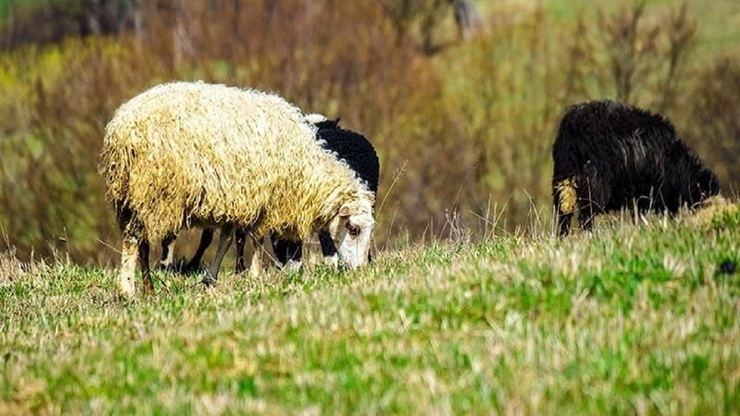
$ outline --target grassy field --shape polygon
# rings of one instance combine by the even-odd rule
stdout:
[[[88,413],[97,414],[230,414],[247,412],[317,414],[738,414],[740,367],[739,281],[736,268],[740,261],[740,205],[734,203],[699,216],[685,216],[676,221],[654,216],[637,226],[626,222],[604,222],[595,233],[558,240],[547,237],[492,236],[478,243],[433,242],[380,253],[372,267],[351,273],[319,268],[302,274],[268,273],[257,281],[226,273],[213,291],[195,284],[197,278],[160,274],[157,295],[128,303],[113,297],[113,271],[65,265],[21,264],[10,253],[0,256],[0,414]]]
[[[740,323],[740,202],[674,220],[652,215],[637,225],[619,218],[604,221],[593,234],[558,240],[550,237],[549,147],[568,70],[573,23],[580,10],[594,17],[597,5],[609,13],[634,2],[505,0],[500,2],[476,0],[484,16],[492,15],[491,40],[450,46],[434,56],[407,60],[401,48],[383,42],[376,21],[346,29],[320,21],[313,30],[331,27],[326,39],[352,39],[325,47],[326,65],[303,65],[272,78],[292,56],[310,56],[312,49],[286,41],[226,63],[226,67],[243,68],[214,81],[232,83],[253,82],[288,91],[314,91],[314,105],[331,96],[343,105],[342,119],[368,129],[383,155],[386,183],[379,195],[391,196],[377,217],[386,231],[376,263],[355,273],[319,268],[301,273],[269,272],[257,280],[225,272],[216,289],[203,288],[196,277],[156,273],[157,295],[126,302],[114,296],[115,269],[78,265],[109,263],[117,247],[105,247],[119,232],[104,223],[111,213],[94,187],[102,123],[134,85],[200,73],[217,59],[250,44],[222,23],[197,38],[205,47],[189,68],[165,60],[171,34],[139,51],[115,40],[71,41],[39,54],[22,51],[4,56],[0,113],[14,128],[4,137],[3,171],[19,171],[0,184],[5,203],[0,210],[0,247],[12,247],[21,233],[36,243],[36,259],[46,245],[59,261],[23,263],[21,253],[0,252],[0,415],[29,414],[516,414],[551,415],[650,414],[687,415],[740,414]],[[687,2],[699,28],[697,67],[710,65],[715,55],[740,51],[740,1]],[[409,244],[408,223],[425,228],[424,235],[442,235],[432,226],[456,206],[463,215],[492,201],[511,215],[515,202],[531,232],[512,235],[498,229],[479,241],[473,224],[441,224],[456,227],[451,239]],[[676,8],[681,0],[646,0],[651,21]],[[693,106],[678,115],[679,123],[702,125]],[[332,2],[341,16],[371,3]],[[345,87],[309,82],[311,73],[328,80],[347,79]],[[489,165],[475,186],[465,186],[481,161]],[[609,74],[608,67],[584,67],[574,63],[574,69]],[[91,254],[74,259],[73,248],[86,246]],[[718,143],[707,136],[707,148],[726,153]],[[544,20],[533,15],[538,3],[548,11]],[[346,61],[347,50],[366,57]],[[469,193],[467,205],[450,203]],[[0,17],[12,2],[0,0]],[[62,235],[70,253],[59,252]],[[415,81],[415,89],[395,89]],[[274,25],[265,18],[265,34]],[[647,96],[655,90],[638,88]]]

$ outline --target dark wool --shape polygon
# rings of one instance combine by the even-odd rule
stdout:
[[[552,151],[554,166],[552,185],[554,203],[558,219],[560,236],[568,234],[574,210],[578,209],[581,229],[590,230],[594,216],[600,213],[635,207],[641,212],[651,210],[675,214],[681,206],[691,207],[719,192],[718,180],[713,172],[705,168],[697,156],[678,137],[672,124],[663,117],[613,101],[606,100],[581,103],[570,107],[561,121]]]
[[[338,121],[328,121],[317,123],[318,129],[318,135],[320,139],[325,141],[325,148],[336,154],[337,158],[346,162],[349,166],[358,176],[363,181],[367,184],[368,188],[373,194],[377,194],[379,178],[379,160],[375,149],[371,142],[362,134],[349,130],[343,129],[338,126]]]

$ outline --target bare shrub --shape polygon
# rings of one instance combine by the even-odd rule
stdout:
[[[610,15],[600,11],[598,21],[602,30],[600,50],[593,51],[598,58],[602,50],[606,57],[602,65],[611,74],[611,87],[604,78],[599,81],[602,85],[601,91],[625,103],[650,107],[660,112],[664,112],[673,105],[681,77],[686,69],[686,58],[696,42],[696,22],[688,15],[688,7],[685,2],[676,10],[670,10],[662,16],[647,15],[645,2],[638,2],[627,8]]]
[[[451,69],[449,85],[445,101],[451,104],[453,124],[459,141],[458,151],[466,150],[471,179],[462,192],[461,212],[471,212],[479,218],[491,199],[500,206],[505,205],[507,227],[511,229],[527,222],[533,197],[540,205],[549,202],[547,187],[551,169],[549,150],[562,96],[550,92],[562,90],[562,78],[559,74],[561,58],[554,50],[554,44],[559,41],[538,29],[549,25],[543,13],[538,13],[523,24],[497,27],[491,30],[490,35],[473,48],[461,50]]]
[[[731,195],[740,189],[740,164],[738,160],[740,156],[740,101],[740,56],[723,56],[696,74],[697,82],[684,104],[687,120],[681,123],[683,128],[687,132],[688,140],[712,169],[717,173],[723,189]]]

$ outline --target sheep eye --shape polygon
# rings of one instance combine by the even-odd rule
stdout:
[[[346,227],[350,236],[355,237],[360,233],[360,227],[359,227],[348,222],[345,227]]]

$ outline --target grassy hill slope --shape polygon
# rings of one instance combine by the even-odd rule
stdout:
[[[0,414],[33,413],[242,413],[246,411],[285,413],[628,414],[730,414],[737,411],[740,325],[737,320],[740,291],[737,266],[740,261],[740,205],[735,203],[703,216],[683,217],[676,221],[656,216],[639,225],[604,222],[593,235],[577,235],[562,241],[544,237],[529,241],[517,236],[492,237],[475,244],[433,243],[382,253],[375,265],[354,274],[321,269],[301,274],[269,273],[257,281],[226,273],[214,291],[195,285],[197,279],[160,274],[157,295],[125,304],[112,296],[113,271],[65,265],[23,265],[8,254],[0,259]]]

